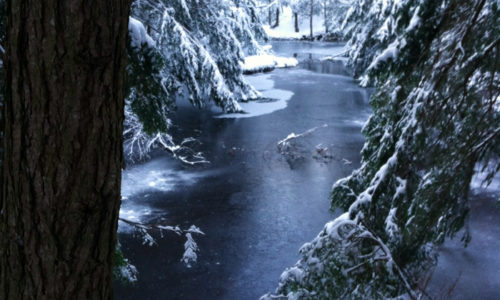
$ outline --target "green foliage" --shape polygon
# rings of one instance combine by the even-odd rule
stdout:
[[[490,32],[500,32],[497,4],[493,1],[463,1],[459,6],[456,2],[421,1],[411,7],[412,1],[408,1],[396,15],[409,15],[408,11],[418,12],[419,17],[424,21],[412,30],[407,29],[410,21],[399,20],[395,38],[400,41],[399,56],[369,71],[376,82],[382,82],[371,101],[375,113],[363,130],[368,140],[363,150],[363,167],[354,173],[352,177],[335,186],[332,195],[332,206],[350,207],[351,217],[362,214],[363,223],[377,233],[390,245],[394,257],[401,266],[417,269],[422,265],[422,258],[427,255],[426,243],[441,244],[446,236],[453,237],[463,226],[468,214],[468,187],[476,165],[494,155],[498,142],[492,138],[498,135],[499,112],[493,108],[499,95],[498,80],[499,62],[498,36],[492,36]],[[387,231],[385,218],[391,209],[396,209],[396,222],[399,234],[392,237]],[[368,204],[353,209],[352,205],[359,196],[344,197],[347,192],[357,195],[371,189],[371,200]],[[377,181],[380,172],[386,166],[384,180]],[[410,277],[417,278],[423,273],[417,272]],[[469,237],[467,232],[463,240],[468,241]],[[387,69],[392,71],[387,77]],[[396,160],[388,166],[391,159]]]
[[[187,149],[176,144],[169,134],[170,122],[169,116],[175,109],[175,101],[180,98],[189,100],[193,106],[200,108],[208,106],[212,103],[227,112],[236,112],[241,110],[238,101],[246,101],[257,98],[259,94],[243,77],[241,65],[245,54],[255,54],[262,50],[256,40],[264,38],[265,34],[255,14],[253,0],[219,0],[213,1],[199,0],[195,1],[173,0],[136,0],[132,5],[129,25],[130,37],[128,49],[128,58],[129,64],[127,69],[128,81],[125,113],[124,148],[126,157],[131,160],[147,157],[148,152],[155,147],[161,147],[173,153]],[[188,159],[185,153],[179,156]]]
[[[127,48],[128,55],[127,78],[127,87],[126,98],[129,99],[129,104],[133,113],[137,115],[141,123],[146,134],[152,134],[156,132],[166,132],[168,128],[168,123],[167,114],[172,108],[175,102],[172,96],[178,88],[177,86],[169,86],[167,82],[163,82],[162,77],[162,72],[165,66],[165,60],[156,50],[145,45],[138,49],[129,45]]]
[[[130,264],[123,254],[118,244],[117,249],[116,247],[115,252],[113,270],[113,279],[125,285],[129,284],[133,284],[137,279],[137,272],[134,266]]]
[[[326,226],[316,239],[301,250],[302,258],[295,267],[294,273],[301,273],[300,277],[283,274],[278,292],[289,296],[299,292],[314,299],[342,298],[386,299],[405,295],[415,299],[423,293],[418,283],[436,263],[435,246],[454,236],[464,227],[469,211],[468,193],[471,179],[478,165],[491,178],[499,169],[498,159],[500,139],[500,108],[498,102],[500,95],[500,23],[498,1],[490,0],[441,1],[430,0],[413,1],[362,1],[350,10],[347,26],[351,31],[351,63],[365,80],[376,85],[376,90],[371,99],[374,112],[363,129],[367,141],[362,151],[362,166],[349,177],[338,181],[332,191],[332,209],[340,207],[347,213]],[[347,274],[352,266],[357,266],[358,274]],[[467,231],[462,238],[466,245],[470,238]],[[335,234],[345,229],[345,234]]]

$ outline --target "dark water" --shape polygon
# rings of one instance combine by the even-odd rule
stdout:
[[[177,135],[197,137],[202,143],[197,149],[204,152],[212,164],[195,167],[182,165],[162,152],[146,163],[130,167],[124,172],[122,194],[127,198],[122,205],[122,216],[147,222],[177,225],[187,229],[192,223],[205,232],[205,236],[194,236],[200,249],[198,262],[188,269],[181,261],[185,239],[174,234],[164,234],[163,239],[156,233],[158,245],[150,247],[124,229],[119,235],[124,254],[139,270],[139,281],[133,285],[115,284],[115,299],[258,299],[262,294],[273,291],[283,270],[299,260],[298,250],[302,244],[314,238],[327,222],[338,214],[329,212],[329,192],[333,183],[359,166],[359,153],[364,142],[360,129],[370,112],[367,103],[368,91],[359,88],[339,61],[321,61],[321,57],[343,53],[342,45],[285,41],[273,44],[273,49],[280,55],[297,57],[300,63],[298,68],[277,70],[265,75],[254,75],[250,78],[258,89],[273,82],[275,89],[294,92],[285,109],[257,117],[234,119],[216,119],[210,111],[201,112],[181,104],[175,120]],[[474,187],[472,194],[471,224],[472,242],[465,250],[457,240],[448,242],[440,248],[440,260],[428,289],[432,295],[441,295],[441,299],[500,299],[500,210],[499,199],[500,179],[492,183],[493,191]],[[278,153],[277,143],[293,132],[298,134],[316,127],[320,127],[310,134],[298,139],[289,153],[285,155]],[[446,293],[458,278],[457,284],[451,296]]]
[[[265,76],[274,82],[274,88],[294,92],[286,108],[266,115],[241,119],[214,119],[211,112],[201,112],[181,105],[174,123],[179,124],[178,134],[197,137],[203,144],[199,147],[211,161],[210,165],[194,168],[180,165],[165,154],[157,157],[145,164],[134,166],[124,172],[124,193],[127,197],[123,204],[123,215],[153,223],[157,221],[186,228],[194,224],[207,234],[196,238],[200,249],[198,262],[188,269],[181,262],[184,239],[169,233],[153,247],[143,246],[140,240],[125,232],[119,235],[124,254],[139,270],[139,281],[131,286],[116,285],[116,299],[256,299],[266,292],[273,291],[283,270],[297,262],[299,247],[314,237],[335,214],[329,213],[329,192],[333,183],[359,166],[360,157],[359,153],[364,141],[360,130],[369,113],[366,91],[358,87],[339,62],[319,62],[318,56],[341,52],[341,45],[319,43],[306,48],[285,42],[275,45],[275,51],[283,55],[292,56],[295,52],[302,63],[298,68],[275,71]],[[293,132],[298,134],[319,126],[317,130],[298,140],[291,154],[285,156],[277,152],[277,143]],[[336,66],[322,69],[324,63]],[[307,71],[316,66],[320,72]]]

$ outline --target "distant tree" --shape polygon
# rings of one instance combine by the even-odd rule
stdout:
[[[303,15],[307,16],[309,20],[309,39],[313,39],[314,30],[313,25],[313,20],[315,15],[319,15],[321,13],[321,9],[320,0],[299,0],[299,2],[298,6]]]
[[[119,209],[122,159],[122,142],[127,28],[130,0],[86,1],[81,0],[67,1],[48,0],[44,1],[6,0],[5,77],[5,97],[2,110],[3,140],[0,205],[0,299],[112,299],[112,268],[115,250]]]
[[[331,33],[340,36],[342,35],[341,30],[341,25],[345,17],[347,11],[352,3],[351,1],[347,0],[320,0],[321,8],[324,22],[325,34]]]
[[[309,13],[310,35],[310,39],[313,39],[313,25],[314,7],[314,0],[310,0],[309,5]]]

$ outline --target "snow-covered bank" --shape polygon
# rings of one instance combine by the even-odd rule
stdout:
[[[269,25],[263,25],[263,27],[269,37],[275,39],[300,39],[304,37],[309,37],[310,34],[309,19],[310,18],[301,16],[299,18],[299,32],[295,32],[294,21],[292,10],[290,7],[283,7],[280,17],[280,25],[272,29]],[[325,33],[324,24],[324,20],[321,16],[313,15],[313,35],[317,36]]]
[[[326,56],[320,59],[322,61],[326,61],[339,62],[343,64],[345,66],[347,66],[348,61],[348,57],[344,56],[341,56],[345,53],[340,53],[342,54],[339,54],[331,56]]]
[[[244,63],[242,63],[242,69],[245,74],[249,74],[261,72],[266,72],[271,71],[276,68],[294,67],[298,65],[297,59],[293,58],[281,57],[268,54],[258,55],[250,56],[246,57]]]

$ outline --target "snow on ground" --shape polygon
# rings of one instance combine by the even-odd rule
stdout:
[[[249,83],[261,92],[263,97],[261,100],[239,103],[245,113],[233,113],[218,115],[214,118],[246,118],[259,116],[267,114],[283,109],[287,107],[287,103],[295,93],[286,90],[274,89],[274,82],[271,78],[271,74],[259,74],[245,77]]]
[[[263,26],[267,34],[270,38],[287,39],[299,39],[304,36],[309,37],[310,33],[309,22],[309,17],[299,16],[299,32],[295,32],[294,24],[294,20],[292,11],[290,7],[284,7],[280,15],[280,24],[277,28],[272,28],[268,25]],[[313,18],[313,35],[323,34],[325,30],[324,29],[324,21],[322,17],[314,15]]]
[[[243,72],[247,74],[270,71],[276,68],[294,67],[298,65],[297,59],[293,58],[281,57],[270,54],[264,54],[262,55],[257,55],[245,57],[245,61],[242,65]]]

